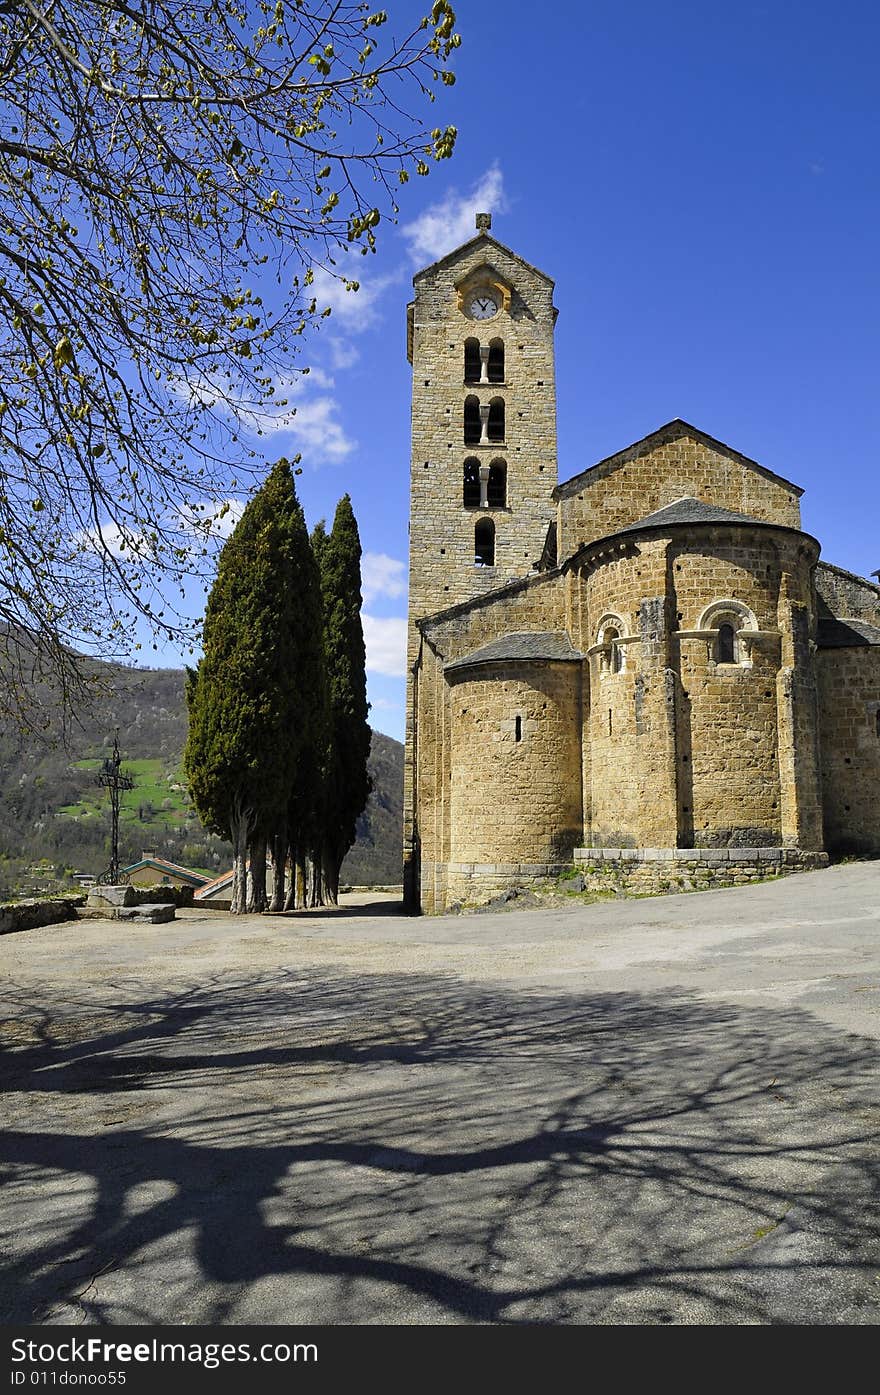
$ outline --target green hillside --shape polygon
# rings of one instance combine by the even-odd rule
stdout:
[[[108,793],[95,782],[98,768],[111,751],[117,728],[124,767],[134,778],[134,788],[121,794],[120,853],[123,864],[137,860],[146,849],[212,875],[230,865],[230,846],[204,830],[189,800],[180,763],[187,729],[182,670],[147,670],[100,664],[104,690],[92,710],[83,712],[64,744],[42,745],[0,724],[0,897],[37,891],[67,881],[71,870],[99,874],[109,863]],[[370,762],[375,788],[358,828],[358,841],[343,866],[342,882],[399,883],[402,877],[401,846],[403,746],[387,736],[374,731]]]

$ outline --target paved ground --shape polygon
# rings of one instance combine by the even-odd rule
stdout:
[[[743,889],[550,911],[408,921],[387,904],[349,904],[341,914],[241,919],[193,912],[173,925],[135,929],[84,921],[0,939],[5,975],[2,1230],[4,1273],[0,1314],[6,1321],[133,1322],[877,1322],[880,1278],[877,1135],[880,1130],[880,863],[852,865]]]

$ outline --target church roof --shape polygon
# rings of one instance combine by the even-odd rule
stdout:
[[[635,442],[556,486],[551,497],[558,500],[576,495],[595,478],[601,478],[660,444],[684,436],[691,436],[711,449],[723,454],[768,479],[792,491],[799,497],[804,493],[803,489],[680,418],[676,418]]]
[[[669,526],[695,524],[766,524],[767,520],[759,520],[689,496],[681,498],[653,512],[640,520],[617,529],[614,535],[652,528],[663,528]]]
[[[412,282],[417,283],[422,276],[457,259],[462,255],[478,247],[487,251],[492,247],[497,248],[530,271],[542,278],[551,286],[556,285],[552,278],[494,237],[487,231],[481,230],[473,237],[415,273]]]
[[[817,630],[817,645],[821,649],[848,647],[880,646],[880,628],[861,619],[826,616],[819,618]]]
[[[574,662],[582,659],[583,655],[573,647],[566,632],[543,631],[545,632],[513,633],[498,637],[470,653],[444,664],[444,671],[449,672],[500,661],[551,661]]]
[[[566,568],[595,548],[601,548],[610,541],[629,535],[651,530],[661,530],[673,527],[685,527],[701,525],[745,525],[755,528],[770,529],[797,534],[810,539],[819,546],[817,540],[802,530],[768,520],[755,518],[688,496],[677,500],[632,523],[616,528],[614,532],[581,545],[564,564]]]

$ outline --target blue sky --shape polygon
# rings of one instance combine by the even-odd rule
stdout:
[[[351,260],[363,289],[355,296],[323,286],[333,312],[303,350],[312,370],[297,393],[297,416],[274,423],[266,459],[302,451],[300,492],[310,524],[332,514],[340,494],[351,493],[365,551],[365,621],[373,726],[400,739],[403,731],[410,373],[405,354],[405,310],[414,271],[472,234],[475,210],[491,210],[495,235],[556,279],[560,478],[566,478],[679,415],[804,487],[803,526],[820,538],[825,559],[866,575],[879,567],[880,315],[879,9],[865,3],[710,6],[694,3],[558,3],[542,8],[512,0],[499,8],[466,0],[458,6],[457,84],[440,95],[435,120],[460,128],[456,156],[404,188],[399,225],[381,224],[377,256]],[[419,5],[390,2],[390,16],[420,13]]]

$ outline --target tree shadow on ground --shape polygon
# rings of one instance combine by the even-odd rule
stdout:
[[[15,1322],[559,1321],[875,1321],[878,1218],[876,1044],[824,1026],[806,1012],[703,1003],[690,993],[542,993],[474,984],[443,976],[320,974],[292,969],[263,976],[226,974],[159,997],[134,979],[63,1006],[20,989],[7,1027],[4,1077],[12,1124],[3,1141],[4,1317]]]

